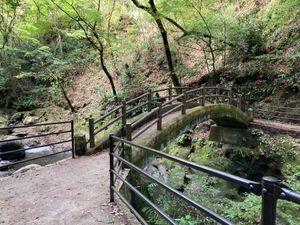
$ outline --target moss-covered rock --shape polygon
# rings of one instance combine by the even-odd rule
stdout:
[[[254,137],[248,129],[240,128],[225,127],[219,126],[211,126],[209,137],[209,141],[214,141],[220,143],[230,144],[232,145],[243,146],[251,148],[255,147],[259,144],[258,140]]]

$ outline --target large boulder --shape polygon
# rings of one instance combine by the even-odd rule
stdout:
[[[18,113],[13,114],[9,120],[9,124],[15,124],[22,121],[24,116],[24,113],[20,112],[16,112]]]
[[[214,125],[212,126],[211,127],[209,137],[209,141],[212,141],[220,143],[251,148],[255,148],[259,143],[259,142],[251,133],[248,129],[225,127]]]
[[[23,124],[25,125],[29,125],[33,124],[37,122],[39,118],[35,116],[28,116],[23,119]]]
[[[0,128],[3,127],[7,127],[8,125],[8,121],[6,117],[1,115],[0,116]],[[9,134],[9,130],[0,130],[0,135],[5,135]]]
[[[23,147],[23,145],[19,142],[3,142],[5,143],[0,143],[0,153],[4,153],[16,150],[22,149]],[[2,160],[20,160],[25,158],[25,151],[21,151],[17,152],[14,152],[1,155],[3,154],[1,154],[0,157]]]

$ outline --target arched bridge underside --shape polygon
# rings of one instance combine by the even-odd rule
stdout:
[[[220,103],[218,104],[211,104],[204,106],[198,106],[187,109],[186,114],[182,115],[181,111],[177,111],[170,114],[162,119],[162,129],[158,131],[156,123],[147,128],[147,124],[136,130],[132,132],[132,138],[136,143],[144,145],[158,149],[162,148],[171,140],[175,137],[201,122],[210,119],[214,120],[218,126],[222,126],[236,128],[246,128],[251,121],[251,117],[247,113],[242,111],[238,108],[234,106]],[[139,151],[134,151],[132,156],[133,161],[138,162],[144,157],[143,152]],[[142,135],[136,135],[145,128],[148,130],[142,133]]]

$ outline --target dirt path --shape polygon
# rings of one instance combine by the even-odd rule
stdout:
[[[127,217],[114,206],[108,204],[109,200],[109,175],[108,170],[109,160],[107,151],[104,151],[96,156],[82,157],[74,160],[70,159],[23,173],[16,174],[9,177],[0,178],[0,225],[98,225],[96,224],[104,225],[115,224],[120,225],[131,224]]]
[[[16,174],[9,177],[0,178],[0,224],[7,225],[106,225],[114,224],[118,225],[123,225],[136,224],[136,221],[131,221],[132,215],[127,216],[115,206],[108,204],[109,200],[109,175],[108,171],[109,165],[108,151],[104,151],[95,156],[82,157],[73,160],[71,159],[61,161],[54,164],[25,172]],[[156,130],[156,123],[147,130],[147,131],[136,139],[143,138]],[[162,122],[167,122],[180,114],[179,112],[175,112],[164,118]]]
[[[254,119],[254,121],[250,124],[253,126],[259,128],[264,129],[273,133],[285,133],[295,137],[299,137],[300,133],[300,125],[296,125],[278,122],[279,121],[273,121],[261,119]]]

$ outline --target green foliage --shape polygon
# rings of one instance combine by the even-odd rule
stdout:
[[[180,225],[196,225],[199,223],[189,215],[184,216],[186,217],[181,217],[180,219],[176,219],[176,220],[179,224]]]
[[[294,9],[300,9],[300,3],[299,1],[289,0],[273,0],[269,2],[269,3],[260,14],[261,20],[267,25],[268,29],[273,30],[276,28],[283,26],[289,20],[297,15],[297,10]]]
[[[176,144],[183,147],[190,146],[192,142],[192,139],[191,132],[187,132],[183,134],[176,138]]]
[[[259,21],[259,20],[253,18],[249,16],[250,17],[242,17],[238,18],[236,23],[232,24],[230,30],[229,35],[229,39],[231,43],[235,46],[232,50],[232,56],[234,60],[246,60],[252,57],[260,55],[263,51],[264,43],[265,43],[263,35],[263,28]]]
[[[261,198],[252,194],[249,194],[244,197],[243,201],[239,202],[232,202],[232,206],[225,210],[226,216],[226,217],[235,223],[242,225],[252,225],[259,224],[260,222],[261,202]]]

